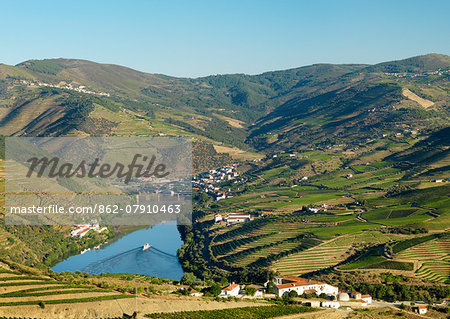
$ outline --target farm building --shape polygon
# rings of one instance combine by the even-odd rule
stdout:
[[[427,313],[428,309],[427,310],[427,306],[416,306],[412,307],[413,312],[415,312],[419,314],[423,314]]]
[[[202,294],[198,291],[194,289],[190,289],[189,294],[191,296],[200,297],[201,295]]]
[[[344,292],[340,292],[338,296],[338,300],[343,301],[349,301],[350,299],[349,295],[348,294]]]
[[[351,297],[357,300],[361,299],[362,296],[360,292],[351,292]]]
[[[340,303],[335,301],[324,301],[322,302],[321,303],[321,307],[326,308],[331,308],[338,309],[340,307]]]
[[[250,221],[251,219],[251,215],[249,214],[228,214],[225,216],[224,216],[220,214],[216,214],[214,217],[215,223],[223,221],[228,223],[243,222]]]
[[[222,290],[219,296],[224,297],[234,296],[238,296],[240,290],[240,286],[238,284],[232,283],[232,284],[225,286]]]
[[[324,293],[328,295],[332,295],[336,296],[338,293],[338,288],[319,281],[311,280],[295,276],[289,276],[285,277],[279,277],[275,278],[275,293],[279,296],[287,295],[291,291],[296,291],[298,295],[302,295],[304,293],[314,293],[318,295]]]
[[[361,298],[361,300],[367,303],[367,304],[371,304],[372,302],[372,297],[369,295],[362,295]]]

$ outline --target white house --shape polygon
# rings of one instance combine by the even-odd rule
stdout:
[[[340,307],[340,303],[336,301],[324,301],[322,302],[321,303],[321,307],[327,308],[331,308],[338,309]]]
[[[223,221],[228,223],[243,222],[250,221],[251,219],[251,215],[249,214],[228,214],[225,216],[224,216],[220,214],[216,214],[214,217],[214,221],[217,222],[215,223]]]
[[[217,193],[215,199],[217,201],[224,199],[226,199],[226,194],[224,193]]]
[[[299,277],[295,276],[288,276],[280,278],[280,277],[275,278],[275,294],[281,297],[281,296],[289,294],[290,291],[296,291],[298,295],[302,295],[304,293],[314,293],[318,295],[324,293],[328,295],[332,295],[336,296],[338,293],[338,287],[335,287],[322,282],[317,281]]]
[[[427,313],[427,306],[414,306],[416,307],[412,307],[413,312],[415,312],[419,314],[423,314]]]
[[[190,295],[191,296],[200,297],[201,295],[202,294],[198,291],[194,289],[190,289],[189,293]]]
[[[238,222],[243,222],[250,221],[251,219],[251,215],[249,214],[227,214],[226,217],[223,218],[224,221],[229,223]]]
[[[369,295],[362,295],[361,298],[361,300],[367,303],[367,304],[371,304],[372,302],[372,297]]]
[[[77,227],[71,231],[71,236],[76,237],[74,236],[78,236],[81,232],[83,232],[87,229],[89,229],[90,225],[91,224],[80,224],[75,226]]]
[[[351,297],[357,300],[360,300],[362,296],[360,292],[351,292]]]
[[[238,296],[240,290],[240,286],[237,284],[233,283],[229,285],[228,285],[223,288],[219,296],[224,297],[234,296]]]

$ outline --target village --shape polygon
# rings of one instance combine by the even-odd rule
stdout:
[[[231,198],[232,196],[229,191],[227,192],[223,190],[216,186],[216,184],[226,181],[234,180],[240,175],[236,170],[236,165],[231,165],[229,166],[224,166],[217,169],[210,170],[207,172],[200,173],[198,176],[194,177],[192,182],[194,190],[198,190],[202,191],[206,193],[210,196],[216,201],[218,201],[222,199]]]
[[[394,73],[384,72],[384,75],[390,76],[401,77],[410,77],[412,78],[422,76],[435,75],[439,75],[439,76],[450,73],[450,70],[443,70],[439,69],[435,71],[416,73],[405,73],[407,72],[399,73]]]
[[[82,86],[74,87],[71,83],[67,84],[67,83],[63,81],[55,85],[56,84],[51,84],[38,81],[34,82],[30,80],[21,80],[14,83],[19,84],[24,84],[31,87],[37,87],[35,86],[56,88],[69,90],[87,94],[102,96],[110,97],[110,94],[108,93],[101,92],[97,92],[87,89],[86,86]]]
[[[295,299],[304,306],[316,308],[323,308],[342,309],[349,311],[362,308],[371,307],[395,306],[395,303],[389,303],[382,301],[373,300],[371,295],[362,293],[357,291],[347,291],[323,282],[296,276],[288,276],[284,277],[276,277],[272,280],[267,282],[262,285],[241,285],[233,282],[222,287],[217,298],[262,299],[271,300],[281,298]],[[178,294],[189,295],[195,297],[202,297],[204,289],[194,288],[188,284],[176,290]],[[424,303],[417,304],[410,302],[405,302],[408,303],[412,312],[419,314],[424,314],[428,312],[428,305]],[[447,306],[450,300],[444,298],[442,305]]]

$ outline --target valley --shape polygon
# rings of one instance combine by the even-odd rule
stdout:
[[[373,65],[351,64],[343,65],[321,64],[254,75],[236,74],[211,76],[192,79],[145,73],[120,66],[70,59],[29,60],[14,66],[0,64],[0,135],[5,136],[183,136],[193,139],[193,175],[233,165],[237,173],[213,185],[228,195],[219,199],[198,186],[193,195],[193,225],[177,227],[184,243],[177,253],[183,270],[196,278],[190,285],[207,292],[215,285],[233,283],[264,285],[276,277],[293,275],[332,283],[347,291],[360,290],[382,301],[411,300],[431,303],[449,297],[450,271],[450,133],[449,84],[450,56],[430,54]],[[132,283],[141,283],[138,294],[150,304],[153,297],[175,305],[172,311],[181,311],[185,302],[177,299],[178,281],[134,275],[54,273],[50,267],[84,250],[133,232],[140,227],[110,227],[106,233],[91,233],[83,238],[71,238],[69,226],[10,226],[0,225],[0,256],[2,264],[0,307],[52,305],[69,303],[106,302],[134,297]],[[187,299],[193,310],[229,308],[212,294],[202,299]],[[0,175],[2,218],[4,214],[4,149],[2,136]],[[250,215],[243,221],[216,221],[214,216]],[[267,305],[245,300],[233,302],[232,308]],[[379,286],[395,282],[391,291]],[[56,181],[54,186],[64,190],[64,184]],[[292,314],[305,311],[292,306]]]

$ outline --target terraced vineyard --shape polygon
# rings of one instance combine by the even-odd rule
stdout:
[[[39,305],[42,307],[46,304],[79,303],[106,300],[119,299],[133,297],[132,295],[126,295],[103,289],[99,289],[93,286],[79,285],[72,284],[65,282],[57,281],[49,277],[33,275],[27,275],[4,268],[0,268],[0,307],[16,306],[21,305]]]
[[[239,267],[244,267],[253,263],[258,263],[259,260],[271,255],[284,254],[289,254],[294,251],[303,250],[318,244],[319,240],[308,238],[307,234],[300,229],[304,224],[295,221],[282,223],[278,222],[273,222],[269,219],[261,219],[252,227],[240,225],[242,227],[233,226],[229,228],[223,228],[217,231],[211,246],[211,250],[214,256],[221,262],[231,263]]]
[[[396,237],[375,231],[366,232],[341,236],[335,239],[330,240],[317,246],[290,256],[282,258],[273,264],[272,268],[277,271],[282,275],[296,275],[306,273],[333,266],[347,258],[354,247],[366,243],[384,243]]]
[[[422,266],[417,271],[417,275],[425,279],[440,282],[448,282],[450,275],[450,236],[436,239],[414,246],[403,251],[396,255],[396,258],[404,260],[418,261]]]

